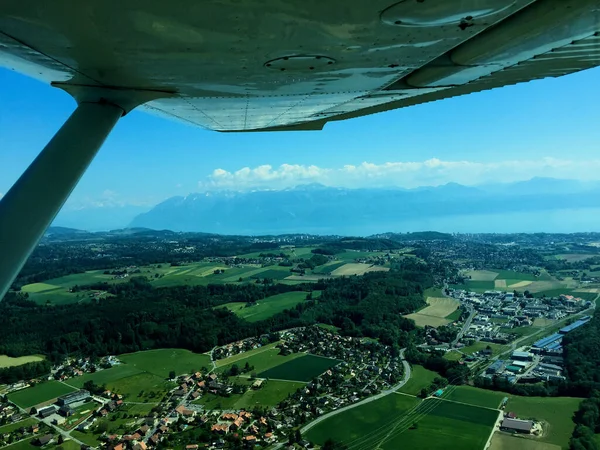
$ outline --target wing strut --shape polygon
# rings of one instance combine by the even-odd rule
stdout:
[[[24,173],[0,201],[0,301],[26,261],[29,255],[43,235],[91,162],[108,135],[124,112],[123,108],[107,102],[82,102]]]

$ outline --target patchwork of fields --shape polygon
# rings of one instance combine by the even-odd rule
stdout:
[[[514,290],[523,291],[527,290],[536,296],[556,296],[562,294],[569,294],[581,297],[587,300],[591,300],[595,297],[592,292],[588,292],[580,291],[579,283],[570,278],[566,278],[562,280],[557,280],[544,271],[538,276],[527,273],[523,273],[505,270],[491,270],[473,270],[464,272],[465,276],[470,277],[464,284],[452,286],[455,288],[481,293],[487,290],[493,290],[510,291]]]
[[[252,322],[263,320],[268,318],[287,309],[291,309],[306,299],[308,293],[304,291],[293,291],[268,297],[258,301],[255,305],[249,306],[242,302],[234,302],[221,305],[215,308],[225,308],[231,311],[239,317]],[[319,291],[313,291],[313,298],[317,298],[320,293]]]
[[[457,300],[451,298],[441,297],[427,297],[427,302],[428,306],[421,310],[415,313],[409,314],[404,317],[414,320],[416,325],[422,327],[428,325],[434,327],[445,325],[455,319],[457,309],[460,304]]]

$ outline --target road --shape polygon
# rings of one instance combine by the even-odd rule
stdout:
[[[464,334],[469,328],[472,322],[472,321],[476,314],[476,312],[473,307],[474,306],[468,305],[466,307],[469,312],[469,315],[467,319],[464,323],[456,337],[452,342],[450,346],[454,348],[457,344],[462,338]]]
[[[309,430],[324,420],[325,420],[338,414],[351,409],[371,402],[379,399],[399,390],[403,386],[407,383],[411,375],[411,369],[409,363],[404,358],[405,349],[401,349],[400,355],[404,369],[404,375],[402,380],[397,384],[391,388],[383,391],[375,395],[358,402],[332,411],[317,418],[300,429],[302,434]]]

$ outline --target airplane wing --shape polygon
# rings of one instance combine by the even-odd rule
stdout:
[[[545,77],[555,77],[600,65],[600,0],[368,0],[218,0],[165,2],[153,0],[54,1],[4,0],[0,5],[0,64],[70,91],[93,86],[149,93],[150,100],[139,109],[216,131],[240,131],[321,129],[327,121],[346,119]]]
[[[135,108],[208,129],[221,131],[320,130],[328,121],[341,120],[540,78],[559,76],[600,65],[600,0],[181,0],[177,1],[139,0],[3,0],[0,4],[0,64],[63,89],[78,101],[76,110],[0,202],[0,299],[121,116]]]

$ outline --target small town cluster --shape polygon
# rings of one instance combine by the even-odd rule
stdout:
[[[395,354],[392,348],[371,340],[338,335],[318,326],[291,329],[258,338],[251,338],[213,349],[215,359],[260,348],[267,338],[275,338],[280,355],[303,353],[332,361],[332,366],[272,408],[256,407],[250,410],[206,409],[198,400],[205,395],[226,397],[243,389],[262,389],[270,380],[247,375],[252,384],[236,384],[236,378],[225,372],[212,371],[183,374],[176,377],[177,385],[153,407],[149,416],[136,418],[130,431],[120,434],[102,433],[99,438],[107,450],[145,450],[149,448],[162,448],[176,440],[190,450],[197,448],[198,440],[180,442],[178,434],[192,426],[211,435],[209,448],[224,448],[228,441],[241,441],[244,446],[250,448],[257,444],[265,445],[287,441],[298,427],[326,413],[391,388],[402,380],[404,369],[401,355]],[[132,400],[88,382],[84,388],[61,396],[52,404],[26,411],[7,402],[0,409],[4,413],[12,412],[11,422],[34,419],[33,428],[19,429],[4,439],[9,442],[39,432],[39,425],[43,426],[46,432],[33,442],[43,445],[65,438],[77,440],[71,431],[88,432],[95,429],[101,418],[111,418]],[[68,383],[70,379],[88,373],[95,373],[121,363],[115,356],[108,356],[92,363],[88,358],[74,359],[54,368],[52,378]],[[295,440],[301,447],[310,447],[310,443],[299,436]],[[22,388],[28,385],[12,386]]]
[[[516,328],[533,325],[536,320],[547,320],[550,325],[558,320],[577,315],[570,324],[562,327],[555,333],[545,337],[541,337],[530,345],[523,345],[515,349],[510,355],[510,359],[495,359],[486,369],[482,375],[486,377],[503,376],[512,383],[519,381],[528,382],[559,380],[563,379],[562,337],[590,320],[590,316],[579,313],[593,307],[593,303],[570,295],[560,295],[556,297],[540,298],[531,298],[498,291],[487,291],[481,294],[459,290],[449,289],[449,295],[460,301],[463,306],[472,313],[464,328],[463,340],[471,339],[498,344],[519,343],[523,338],[519,339]],[[476,361],[480,358],[488,358],[493,354],[489,347],[467,357],[466,362]],[[455,345],[459,348],[465,344],[459,342]]]

